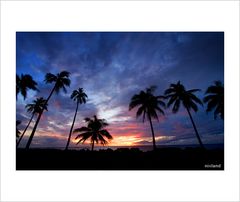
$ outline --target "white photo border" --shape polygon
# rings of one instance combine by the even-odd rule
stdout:
[[[1,201],[137,201],[239,201],[239,92],[239,33],[239,1],[48,1],[1,1],[1,119]],[[16,60],[16,31],[224,31],[225,51],[225,79],[225,125],[224,129],[225,161],[224,171],[16,171],[15,162],[15,115],[16,111],[15,90]]]

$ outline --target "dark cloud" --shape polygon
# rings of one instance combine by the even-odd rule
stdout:
[[[170,83],[181,80],[187,89],[196,88],[203,89],[197,95],[202,98],[207,87],[215,80],[223,80],[224,64],[224,34],[220,32],[150,32],[134,33],[122,32],[118,33],[102,32],[65,32],[17,32],[17,47],[16,57],[17,73],[31,74],[38,83],[39,93],[30,91],[26,100],[18,99],[17,104],[17,119],[22,120],[21,130],[27,124],[29,116],[24,108],[25,104],[30,103],[37,97],[47,97],[53,87],[52,83],[47,85],[43,82],[45,74],[50,72],[55,74],[63,70],[71,71],[71,86],[67,89],[67,93],[60,92],[58,95],[54,94],[49,102],[48,111],[44,115],[39,126],[41,133],[54,133],[58,134],[57,138],[65,138],[71,125],[76,105],[70,98],[72,90],[83,87],[89,98],[86,104],[80,105],[75,126],[79,127],[84,125],[83,119],[95,115],[105,118],[109,121],[111,130],[115,136],[127,136],[131,132],[140,136],[144,139],[150,136],[149,123],[142,124],[142,119],[135,116],[136,110],[129,112],[128,107],[131,97],[140,91],[151,85],[157,85],[156,95],[161,95]],[[163,143],[174,141],[184,141],[188,139],[195,138],[189,117],[183,107],[177,114],[172,114],[170,109],[165,110],[165,116],[161,117],[159,122],[154,121],[154,126],[157,135],[163,135],[167,137],[176,137],[172,139],[158,140]],[[206,114],[203,107],[199,107],[199,113],[192,113],[201,134],[216,136],[223,133],[223,122],[219,120],[214,121],[211,113]],[[123,128],[134,124],[138,129],[127,129],[123,132]],[[48,138],[52,145],[61,143]]]

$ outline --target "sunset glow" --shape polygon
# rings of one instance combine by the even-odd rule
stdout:
[[[54,93],[48,103],[48,111],[44,112],[33,139],[33,145],[37,147],[64,147],[68,138],[77,103],[70,99],[72,91],[82,87],[88,96],[86,103],[79,106],[73,129],[86,126],[85,118],[95,116],[105,120],[109,124],[106,128],[114,138],[105,146],[123,146],[152,145],[153,140],[149,121],[147,117],[143,123],[143,116],[136,117],[137,107],[129,112],[129,104],[132,96],[152,85],[157,85],[155,95],[163,95],[170,84],[181,80],[188,89],[202,89],[195,94],[202,99],[207,88],[215,80],[223,80],[224,65],[223,60],[223,33],[219,32],[207,33],[173,32],[133,33],[115,32],[111,33],[91,32],[93,33],[82,32],[30,33],[18,32],[16,36],[17,44],[16,48],[17,60],[16,74],[30,74],[38,84],[39,92],[29,90],[25,101],[20,94],[17,101],[16,119],[23,121],[19,127],[22,133],[32,115],[25,110],[25,105],[30,103],[37,97],[47,97],[53,88],[53,84],[44,84],[44,77],[46,73],[56,74],[64,70],[70,72],[71,86],[66,88],[67,92],[62,91],[58,94]],[[170,109],[164,108],[165,115],[158,114],[158,120],[152,120],[157,145],[178,144],[196,144],[197,142],[191,122],[185,108],[181,107],[175,115]],[[200,134],[206,144],[215,143],[223,143],[223,121],[219,119],[214,120],[212,113],[206,113],[206,108],[199,105],[198,113],[192,113]],[[24,147],[38,116],[35,116],[20,146]],[[72,133],[70,146],[81,148],[81,144],[77,145],[76,134]]]

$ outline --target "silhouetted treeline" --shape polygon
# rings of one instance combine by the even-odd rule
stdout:
[[[151,130],[153,145],[153,149],[156,150],[156,147],[154,129],[152,119],[158,119],[158,115],[165,115],[164,110],[167,108],[172,107],[172,112],[177,113],[181,105],[185,108],[188,114],[200,146],[204,149],[204,145],[201,139],[195,123],[192,116],[192,112],[198,112],[198,105],[203,106],[203,103],[207,103],[207,112],[214,111],[214,116],[215,120],[218,116],[222,119],[224,119],[224,88],[221,81],[217,81],[211,86],[207,88],[203,102],[194,94],[201,89],[195,89],[187,90],[183,84],[179,81],[175,83],[170,84],[169,88],[165,90],[164,95],[154,95],[154,92],[157,86],[152,86],[134,95],[131,100],[129,106],[129,111],[138,106],[138,109],[136,113],[137,117],[142,116],[143,118],[143,123],[147,118],[149,121]],[[75,119],[77,115],[79,104],[85,104],[88,97],[82,88],[77,89],[79,90],[74,90],[71,95],[70,98],[77,102],[75,113],[68,137],[65,150],[67,150],[71,141],[71,136],[73,131],[78,133],[77,139],[83,143],[89,139],[93,150],[94,148],[94,143],[104,145],[108,143],[106,139],[110,140],[114,137],[104,128],[108,125],[105,119],[98,119],[95,114],[93,119],[89,118],[85,118],[87,126],[83,126],[74,130]],[[39,124],[42,114],[49,108],[48,103],[53,94],[54,93],[58,94],[60,91],[67,92],[66,88],[70,86],[71,82],[70,77],[70,73],[66,71],[63,71],[55,75],[51,73],[46,73],[44,82],[47,84],[53,84],[52,89],[46,99],[42,97],[34,99],[33,103],[26,105],[27,112],[31,114],[29,121],[22,134],[20,136],[20,131],[16,130],[18,140],[17,143],[17,148],[34,117],[37,116],[32,130],[26,145],[26,149],[29,149],[33,138]],[[27,92],[29,89],[39,91],[37,87],[37,82],[33,80],[32,76],[22,74],[21,76],[17,75],[16,78],[16,99],[19,93],[23,96],[24,100],[27,96]],[[21,121],[17,120],[17,125],[19,125]]]
[[[224,151],[221,149],[203,150],[200,148],[189,148],[185,149],[175,148],[167,148],[157,149],[154,151],[143,152],[136,148],[129,149],[125,148],[120,149],[114,150],[109,149],[97,151],[83,150],[78,151],[76,150],[70,150],[66,151],[62,150],[46,149],[33,149],[29,150],[19,149],[17,153],[16,169],[19,170],[224,170]]]

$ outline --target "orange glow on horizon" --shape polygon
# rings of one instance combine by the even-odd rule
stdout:
[[[139,128],[135,125],[128,125],[130,126],[126,126],[119,128],[121,129],[115,128],[108,129],[113,138],[112,140],[110,140],[105,139],[109,142],[108,143],[107,145],[104,146],[135,146],[147,144],[148,145],[152,144],[152,137],[149,131],[149,136],[147,136],[143,133],[141,132],[141,128]],[[46,138],[54,138],[60,140],[64,143],[66,140],[67,142],[68,136],[70,134],[64,134],[56,133],[52,131],[44,131],[43,129],[39,128],[40,129],[36,132],[35,137]],[[161,143],[161,141],[172,140],[176,137],[174,136],[168,136],[161,134],[156,134],[155,138],[156,142]],[[78,143],[79,139],[75,139],[76,135],[72,134],[71,140],[71,144],[77,146],[77,141]],[[84,141],[84,145],[90,144],[89,140]],[[27,136],[31,135],[30,134],[29,132],[26,136]],[[95,145],[101,146],[101,144],[97,144]],[[83,143],[79,143],[80,146]],[[127,130],[130,129],[130,132]],[[38,143],[37,141],[36,144]]]
[[[137,142],[141,141],[140,137],[138,137],[134,135],[130,135],[126,136],[116,136],[109,145],[114,146],[134,146]]]

